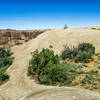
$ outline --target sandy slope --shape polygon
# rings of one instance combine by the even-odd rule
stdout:
[[[67,43],[67,44],[72,45],[77,45],[78,43],[85,42],[89,42],[93,43],[96,47],[96,51],[99,52],[100,52],[100,31],[98,30],[85,29],[77,28],[71,28],[64,30],[65,29],[60,29],[48,31],[38,36],[37,38],[30,41],[24,44],[25,45],[17,46],[13,47],[12,50],[14,52],[14,56],[15,56],[14,62],[11,67],[7,70],[7,72],[10,76],[10,81],[1,86],[0,87],[0,100],[100,100],[100,94],[86,90],[76,89],[64,87],[61,88],[49,86],[48,87],[46,86],[40,85],[35,83],[34,80],[30,80],[30,78],[26,76],[27,72],[27,69],[29,61],[30,58],[31,60],[31,56],[30,53],[36,49],[40,49],[49,47],[50,44],[53,45],[55,52],[58,53],[63,49],[63,45]]]

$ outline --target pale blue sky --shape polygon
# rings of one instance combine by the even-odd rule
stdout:
[[[100,1],[98,0],[0,0],[0,28],[4,29],[8,28],[19,29],[39,29],[56,28],[60,28],[64,26],[64,24],[66,24],[70,27],[86,27],[94,25],[96,25],[100,24]]]

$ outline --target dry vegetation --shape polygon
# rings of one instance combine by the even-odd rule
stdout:
[[[75,65],[80,66],[82,71],[83,71],[79,76],[78,75],[74,81],[73,81],[71,86],[75,88],[79,88],[92,90],[93,91],[100,92],[100,83],[99,85],[100,79],[100,59],[98,59],[99,55],[99,53],[97,57],[97,55],[93,56],[93,60],[88,63],[76,63],[71,60],[66,60],[66,62],[73,63]]]
[[[35,50],[32,54],[32,58],[30,61],[28,69],[28,76],[32,76],[38,83],[48,85],[57,85],[61,86],[63,85],[65,86],[76,87],[93,90],[95,91],[99,91],[100,93],[100,83],[99,85],[100,79],[100,65],[99,67],[100,61],[100,55],[99,53],[95,54],[95,48],[92,44],[88,43],[81,43],[76,47],[70,48],[65,46],[63,52],[62,50],[61,56],[55,55],[54,56],[54,51],[51,49],[42,49],[42,51]],[[51,45],[50,47],[52,47]]]

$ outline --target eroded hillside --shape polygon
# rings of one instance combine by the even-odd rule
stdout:
[[[7,29],[9,30],[1,30],[0,33],[0,46],[2,46],[11,47],[15,45],[19,45],[24,43],[34,38],[35,38],[40,34],[46,31],[47,30],[35,30],[29,31],[27,30],[23,31],[25,30],[21,31],[15,30],[11,30]]]

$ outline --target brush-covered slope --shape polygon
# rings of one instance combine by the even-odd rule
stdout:
[[[88,42],[93,43],[96,48],[96,52],[100,52],[100,32],[99,30],[95,30],[78,28],[70,28],[68,29],[59,29],[47,31],[40,35],[36,38],[22,45],[13,47],[12,50],[14,53],[15,58],[13,63],[11,67],[7,70],[8,75],[10,75],[10,80],[6,83],[4,85],[0,86],[0,100],[68,100],[66,99],[71,100],[75,99],[78,100],[100,100],[100,94],[86,90],[76,89],[64,87],[61,88],[49,86],[45,86],[37,84],[27,76],[27,70],[29,62],[30,58],[31,60],[31,55],[30,53],[34,51],[36,49],[48,48],[50,44],[51,45],[52,45],[54,50],[56,53],[60,53],[62,51],[64,43],[65,44],[72,45],[76,45],[79,43],[84,42]]]

